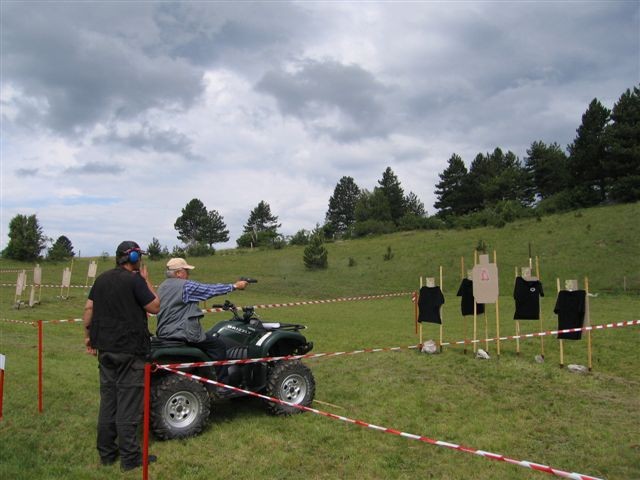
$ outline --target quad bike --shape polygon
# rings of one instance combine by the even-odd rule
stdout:
[[[202,382],[180,375],[160,370],[153,375],[151,390],[151,430],[157,438],[164,440],[198,435],[205,427],[217,401],[248,395],[243,393]],[[234,314],[230,320],[218,322],[212,329],[225,344],[228,359],[241,359],[303,355],[314,347],[300,332],[306,326],[298,324],[278,323],[263,323],[255,313],[254,307],[238,307],[226,300],[223,305],[212,305]],[[293,404],[307,406],[312,403],[315,393],[315,380],[310,369],[299,360],[249,363],[241,365],[229,365],[225,383],[246,390],[258,393]],[[151,344],[151,360],[158,364],[205,362],[212,361],[203,350],[178,341],[153,338]],[[264,400],[267,411],[275,415],[288,415],[302,412],[298,408]],[[216,379],[216,367],[199,367],[183,370],[210,379]]]

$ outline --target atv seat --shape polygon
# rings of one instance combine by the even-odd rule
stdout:
[[[187,362],[192,361],[210,361],[210,359],[204,351],[199,348],[189,345],[184,342],[179,340],[163,339],[153,336],[151,339],[151,359],[154,360],[169,358]]]
[[[151,348],[162,348],[183,347],[189,347],[186,343],[180,340],[165,339],[155,336],[151,336]]]

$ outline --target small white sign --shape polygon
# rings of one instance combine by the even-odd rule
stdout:
[[[16,295],[19,296],[22,294],[26,287],[26,272],[27,271],[23,270],[22,271],[18,273],[18,275],[16,285]]]
[[[5,368],[5,355],[1,354],[0,355],[0,370],[4,370]]]
[[[39,264],[34,267],[34,278],[33,283],[38,286],[42,284],[42,269]]]
[[[97,264],[95,261],[91,261],[91,262],[89,265],[88,272],[87,276],[90,278],[95,278],[97,273]]]
[[[69,268],[68,267],[64,269],[63,274],[62,286],[66,288],[70,287],[71,276],[71,272]]]

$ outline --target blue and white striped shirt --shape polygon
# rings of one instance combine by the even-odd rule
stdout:
[[[207,300],[207,299],[212,297],[226,294],[234,290],[233,284],[205,284],[194,281],[188,280],[184,283],[182,298],[184,303]]]

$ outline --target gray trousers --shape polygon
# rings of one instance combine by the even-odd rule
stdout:
[[[136,355],[121,353],[99,352],[98,356],[100,376],[100,406],[98,420],[97,449],[103,463],[112,463],[120,456],[121,466],[128,467],[139,465],[142,459],[140,444],[138,437],[138,428],[141,422],[144,387],[144,360]]]

